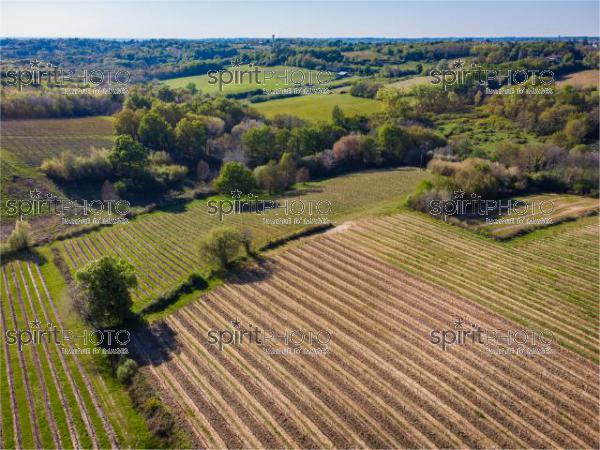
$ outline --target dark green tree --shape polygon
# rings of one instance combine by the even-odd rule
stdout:
[[[142,171],[148,155],[148,150],[140,143],[136,141],[129,135],[121,135],[116,138],[114,146],[109,156],[109,159],[117,175],[121,177],[129,177],[134,176]]]
[[[129,289],[137,286],[137,279],[132,265],[126,261],[109,256],[104,256],[90,263],[84,268],[78,271],[76,277],[84,293],[84,308],[88,318],[94,326],[106,328],[119,326],[130,314],[130,310],[133,303],[131,299]]]
[[[218,191],[224,194],[229,194],[233,191],[239,191],[244,194],[251,193],[255,187],[256,183],[252,172],[239,162],[227,162],[222,167],[219,175],[215,182],[215,186]]]
[[[195,165],[204,155],[204,149],[206,142],[206,128],[204,124],[201,120],[185,117],[180,120],[175,129],[175,137],[176,141],[175,152],[175,159],[176,161],[189,166]]]
[[[155,111],[149,111],[142,116],[140,123],[138,133],[141,143],[153,150],[161,150],[168,151],[172,148],[174,139],[172,127],[170,125],[162,116]]]

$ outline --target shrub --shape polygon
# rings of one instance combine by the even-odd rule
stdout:
[[[254,175],[258,187],[265,190],[270,194],[280,192],[288,188],[295,182],[296,174],[296,165],[290,153],[284,153],[278,164],[272,159],[267,165],[259,166],[254,170]]]
[[[171,165],[156,165],[152,166],[148,169],[151,174],[156,181],[160,184],[164,186],[170,186],[179,182],[184,179],[188,172],[188,168],[184,166],[180,165],[173,164]]]
[[[137,363],[132,359],[128,358],[121,362],[118,367],[116,373],[117,378],[121,383],[128,384],[137,371],[138,367]]]
[[[416,210],[429,214],[431,214],[430,204],[434,200],[439,200],[448,201],[451,197],[449,192],[444,187],[434,187],[434,184],[428,180],[423,180],[417,187],[414,193],[410,195],[407,201],[408,206]]]
[[[227,226],[224,226],[212,229],[207,237],[200,242],[199,249],[201,256],[205,258],[209,262],[221,270],[226,270],[230,268],[232,263],[240,254],[243,239],[241,233],[234,228]]]
[[[375,98],[379,89],[383,86],[381,83],[370,82],[366,81],[358,81],[353,84],[350,89],[350,95],[358,97],[369,98]]]
[[[296,182],[299,183],[304,183],[310,180],[310,170],[306,167],[302,167],[297,171],[296,178]]]
[[[128,390],[129,395],[135,408],[142,413],[147,422],[149,430],[156,436],[162,440],[157,447],[167,447],[171,446],[178,447],[175,442],[171,442],[175,439],[177,424],[171,411],[159,398],[142,372],[138,371],[133,376],[130,382]]]
[[[70,153],[63,152],[60,156],[44,160],[41,165],[41,170],[49,177],[56,180],[68,181],[89,180],[102,180],[110,177],[112,170],[112,166],[109,160],[109,150],[93,150],[89,156],[76,156]]]
[[[32,244],[31,233],[31,227],[27,221],[19,220],[15,223],[15,227],[7,239],[5,244],[2,245],[0,253],[4,256],[29,248]]]

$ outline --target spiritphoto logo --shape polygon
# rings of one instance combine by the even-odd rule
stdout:
[[[434,85],[441,85],[445,91],[450,86],[476,83],[482,86],[491,87],[496,87],[502,85],[509,86],[517,86],[528,82],[533,86],[549,86],[555,83],[554,72],[550,70],[526,69],[487,69],[480,66],[476,63],[471,63],[470,68],[464,68],[465,62],[461,59],[453,61],[452,68],[443,70],[437,69],[430,70],[431,82]]]
[[[263,218],[263,224],[271,225],[284,224],[292,224],[313,225],[330,223],[327,215],[332,213],[332,203],[328,200],[285,199],[280,201],[268,199],[259,199],[254,193],[249,193],[244,196],[243,192],[239,190],[230,191],[232,200],[208,200],[207,205],[209,215],[218,215],[220,222],[224,221],[225,216],[252,213],[262,215],[270,213],[270,217]]]
[[[553,200],[531,200],[527,202],[517,199],[483,199],[475,193],[468,194],[461,190],[453,191],[452,199],[448,200],[434,199],[428,203],[428,213],[434,216],[442,216],[445,221],[448,216],[481,216],[486,217],[486,224],[496,224],[525,223],[525,221],[535,221],[539,224],[552,222],[551,217],[539,218],[524,218],[524,216],[532,216],[536,215],[549,216],[554,212],[555,206]],[[502,216],[514,216],[502,218]]]
[[[285,69],[260,68],[251,62],[247,63],[248,69],[241,69],[243,62],[236,58],[231,61],[231,68],[218,70],[210,70],[207,72],[209,85],[218,85],[219,91],[223,92],[223,87],[229,85],[264,85],[272,81],[287,87],[292,86],[298,87],[304,85],[312,86],[315,85],[326,85],[335,79],[335,73],[328,71],[313,71],[303,70],[299,68]]]
[[[479,346],[488,352],[499,356],[516,355],[524,355],[529,356],[549,354],[553,352],[552,346],[555,342],[554,333],[549,330],[536,331],[523,328],[491,329],[484,329],[471,320],[458,316],[453,319],[450,329],[434,329],[430,332],[429,339],[431,343],[438,346],[444,351],[448,351],[454,346]]]
[[[57,327],[51,322],[44,324],[35,317],[28,328],[20,329],[8,329],[4,331],[4,338],[9,346],[16,345],[19,351],[23,351],[23,348],[32,345],[53,345],[58,347],[64,354],[128,354],[127,345],[130,341],[130,334],[128,330],[120,329],[85,329],[76,331]]]
[[[83,90],[88,89],[101,91],[101,93],[122,94],[128,91],[124,88],[129,84],[131,77],[127,70],[121,69],[116,70],[110,69],[86,68],[78,70],[66,69],[48,62],[47,63],[34,59],[29,62],[29,68],[13,68],[1,71],[2,85],[7,86],[16,86],[20,92],[26,86],[39,87],[43,85],[49,87],[58,87],[63,88],[70,83],[78,83],[92,87],[90,88],[70,88]],[[85,92],[72,92],[76,94]]]
[[[64,224],[73,225],[102,223],[100,224],[125,223],[129,220],[125,216],[130,212],[130,203],[126,200],[101,200],[97,199],[77,201],[58,197],[51,193],[44,193],[37,189],[29,191],[29,199],[23,200],[11,199],[5,201],[5,214],[9,216],[16,216],[20,219],[30,216],[43,215],[56,215],[61,217]]]
[[[261,328],[250,323],[245,326],[238,318],[231,320],[232,328],[218,329],[212,329],[207,332],[207,344],[218,347],[221,352],[228,347],[242,347],[248,345],[253,345],[258,347],[265,353],[272,355],[310,355],[314,356],[327,354],[331,351],[328,345],[331,340],[332,334],[329,330]]]

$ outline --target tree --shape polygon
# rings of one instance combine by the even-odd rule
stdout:
[[[242,137],[242,141],[244,149],[244,153],[247,161],[251,168],[263,164],[272,159],[278,159],[276,140],[275,136],[270,127],[266,125],[264,125],[257,128],[253,128],[244,133]]]
[[[114,148],[108,157],[115,171],[118,176],[134,176],[142,170],[148,155],[148,150],[141,144],[128,135],[121,135],[116,138]]]
[[[125,260],[115,258],[111,256],[104,256],[99,259],[91,262],[84,268],[78,271],[76,276],[85,295],[84,302],[85,313],[90,321],[96,326],[104,328],[117,327],[130,315],[130,310],[133,303],[131,299],[129,289],[137,286],[137,280],[133,266]]]
[[[191,93],[189,94],[195,95],[198,91],[198,90],[195,83],[194,83],[191,82],[186,85],[186,89]]]
[[[174,102],[175,100],[175,93],[170,87],[166,85],[162,85],[158,90],[156,94],[158,99],[165,102]]]
[[[258,187],[266,191],[270,194],[273,194],[281,191],[285,189],[285,183],[278,166],[274,160],[270,160],[266,165],[262,165],[255,168],[254,174]]]
[[[346,122],[345,116],[343,112],[339,106],[335,105],[332,111],[332,120],[333,124],[340,127],[345,128]]]
[[[240,232],[234,228],[229,226],[221,226],[211,230],[207,237],[200,242],[199,249],[202,259],[206,259],[210,263],[223,270],[227,270],[231,267],[231,263],[239,256],[243,243],[243,238]]]
[[[137,371],[138,367],[137,363],[131,358],[127,358],[119,364],[116,374],[117,378],[121,383],[128,384]]]
[[[350,134],[341,138],[334,144],[333,149],[333,154],[337,163],[340,164],[345,162],[354,161],[358,161],[360,158],[360,136],[357,134]]]
[[[278,168],[281,174],[285,188],[289,187],[295,182],[297,166],[291,154],[292,153],[284,153],[279,161]]]
[[[206,142],[206,128],[204,124],[201,120],[185,117],[180,120],[175,129],[176,148],[175,157],[177,161],[187,165],[194,165],[204,154],[204,149]]]
[[[569,147],[572,147],[578,144],[583,143],[586,135],[588,131],[588,126],[587,121],[583,118],[573,118],[567,122],[564,131]]]
[[[381,149],[383,158],[391,163],[400,163],[404,161],[408,149],[410,145],[410,139],[408,133],[404,131],[401,127],[388,123],[386,123],[377,129],[377,143]]]
[[[206,181],[209,179],[210,175],[210,168],[207,162],[203,160],[200,160],[197,165],[196,170],[196,175],[198,180],[201,181]]]
[[[143,115],[138,129],[138,133],[141,143],[154,150],[164,150],[169,151],[172,147],[174,138],[172,128],[164,118],[155,111],[149,111]]]
[[[138,111],[134,111],[125,107],[123,110],[114,115],[114,120],[115,134],[120,135],[127,134],[136,139],[138,138],[138,130],[140,122],[140,115]]]
[[[218,191],[224,194],[228,194],[232,191],[236,191],[237,190],[243,193],[251,193],[255,187],[256,183],[252,172],[239,162],[227,162],[222,167],[219,175],[215,182],[215,186]]]

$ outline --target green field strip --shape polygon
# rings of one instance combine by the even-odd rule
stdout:
[[[2,336],[2,341],[0,362],[2,362],[1,368],[3,376],[0,377],[0,394],[2,414],[1,418],[2,422],[2,441],[3,448],[13,448],[22,447],[20,433],[21,433],[18,415],[14,420],[13,414],[18,412],[16,397],[13,393],[14,385],[14,372],[10,357],[10,347],[6,336]],[[1,290],[0,307],[0,315],[3,334],[9,330],[9,326],[5,312],[5,299],[3,290]]]
[[[52,427],[56,427],[56,432],[58,435],[58,427],[56,424],[53,411],[48,405],[52,405],[50,399],[47,387],[50,381],[47,369],[43,370],[42,362],[39,354],[42,349],[42,345],[34,344],[28,346],[25,357],[31,378],[31,387],[34,397],[36,413],[41,434],[42,446],[45,448],[60,448],[62,444],[54,439],[54,431]],[[21,276],[18,272],[18,263],[15,262],[10,265],[11,273],[16,292],[20,301],[18,301],[17,316],[20,316],[25,326],[23,328],[33,330],[31,320],[39,320],[39,318],[31,308],[29,302],[29,297]],[[42,322],[40,328],[45,326]]]
[[[72,373],[76,376],[80,383],[82,382],[85,387],[82,391],[82,395],[87,402],[91,403],[92,407],[88,405],[88,411],[95,411],[91,415],[91,419],[95,426],[95,430],[103,448],[114,447],[118,446],[117,442],[111,440],[111,435],[112,427],[107,418],[105,423],[101,414],[105,416],[104,412],[96,397],[91,384],[86,378],[85,372],[79,360],[77,355],[72,355],[71,362],[75,364],[77,370]],[[56,306],[52,297],[49,289],[41,275],[40,269],[36,265],[36,269],[40,275],[41,284],[51,309],[55,310]],[[56,317],[59,324],[63,325],[61,317]],[[81,386],[81,384],[76,385]]]
[[[77,387],[71,384],[71,379],[67,374],[66,370],[71,374],[72,370],[65,356],[61,357],[61,349],[56,345],[52,345],[50,351],[60,384],[73,418],[75,429],[80,441],[80,446],[84,448],[92,448],[93,443],[82,415],[82,409],[79,407],[78,398],[75,391]],[[47,304],[47,300],[41,285],[41,281],[37,270],[28,264],[28,273],[31,268],[30,276],[33,282],[37,287],[40,297],[36,297],[45,320],[50,322],[57,326],[58,322],[52,309]]]
[[[40,357],[40,362],[43,369],[45,383],[51,407],[60,437],[61,442],[58,447],[74,447],[73,439],[70,433],[67,421],[67,413],[62,403],[59,391],[63,392],[63,384],[56,385],[53,374],[58,378],[58,373],[59,367],[50,353],[56,350],[55,344],[44,343],[40,348],[38,353],[44,353],[44,357]],[[26,268],[24,268],[22,263],[17,263],[20,268],[20,275],[25,276],[25,282],[23,285],[26,293],[29,292],[28,301],[28,317],[36,317],[42,322],[42,326],[46,325],[44,319],[43,313],[36,308],[36,301],[35,297],[37,294],[35,288]],[[21,276],[21,281],[23,284],[23,279]],[[70,409],[69,405],[65,405]]]
[[[28,402],[28,398],[24,380],[24,374],[19,355],[19,350],[15,344],[9,350],[8,358],[12,367],[13,377],[13,382],[19,422],[21,431],[22,443],[23,448],[35,448],[35,443],[33,433],[33,427],[30,414],[31,408]],[[10,287],[5,272],[5,266],[2,266],[2,274],[4,287],[2,291],[3,310],[5,314],[6,330],[15,330],[19,329],[19,325],[14,320],[11,311],[11,301],[9,298]]]
[[[70,387],[73,395],[76,414],[75,417],[80,417],[84,425],[85,433],[90,440],[89,444],[91,448],[95,444],[92,437],[92,430],[96,431],[91,422],[87,423],[85,417],[86,412],[91,421],[89,410],[84,398],[84,393],[79,387],[81,386],[80,382],[76,377],[75,368],[75,364],[70,355],[64,355],[61,350],[57,347],[56,355],[60,360],[67,383],[66,385]],[[49,306],[44,308],[48,318],[54,325],[63,330],[68,330],[63,327],[62,322],[53,308],[45,291],[43,281],[40,276],[36,278],[43,300],[39,302]],[[39,267],[34,265],[33,271],[38,271]],[[69,330],[75,333],[76,330]],[[82,442],[85,440],[82,435]]]

